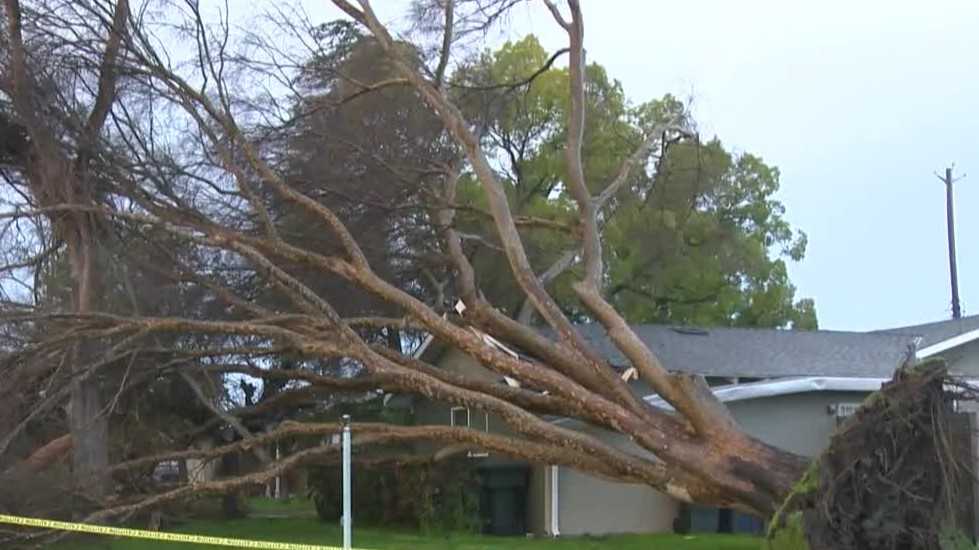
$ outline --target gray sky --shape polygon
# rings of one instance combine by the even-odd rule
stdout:
[[[789,269],[801,297],[814,297],[822,329],[865,330],[944,319],[950,315],[944,188],[933,174],[956,162],[956,174],[973,173],[956,186],[959,277],[964,314],[979,313],[979,255],[973,253],[979,237],[979,147],[979,61],[979,1],[823,0],[817,3],[779,0],[691,0],[666,2],[653,0],[583,0],[589,60],[603,64],[624,86],[628,97],[637,103],[669,93],[694,98],[694,110],[703,135],[716,135],[733,150],[755,153],[782,170],[781,196],[790,222],[810,235],[807,258]],[[566,40],[540,3],[532,2],[515,10],[507,30],[487,37],[487,46],[534,32],[550,50],[560,48]],[[338,17],[325,0],[303,2],[315,20]],[[407,1],[374,1],[382,15],[394,23]]]

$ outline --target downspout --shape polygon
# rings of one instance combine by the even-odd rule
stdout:
[[[549,467],[550,473],[550,497],[549,501],[550,507],[550,531],[552,536],[556,537],[560,536],[559,523],[559,466],[553,465]]]

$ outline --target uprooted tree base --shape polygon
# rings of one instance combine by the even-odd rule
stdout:
[[[857,412],[843,424],[831,440],[830,446],[811,466],[773,520],[768,547],[773,550],[849,550],[923,550],[942,549],[942,539],[951,531],[971,524],[972,511],[970,433],[968,418],[953,411],[955,399],[972,398],[950,380],[943,362],[932,361],[901,369],[881,391],[870,396]]]

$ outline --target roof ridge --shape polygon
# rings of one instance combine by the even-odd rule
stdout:
[[[780,334],[840,334],[876,337],[883,336],[896,336],[888,331],[864,331],[829,329],[815,329],[799,330],[776,327],[752,327],[716,325],[712,326],[652,323],[629,323],[630,328],[651,327],[661,329],[670,329],[682,334],[684,330],[723,331],[770,332]],[[586,328],[597,327],[604,330],[603,324],[596,322],[589,322],[575,325],[578,328]]]
[[[908,332],[924,328],[932,328],[942,326],[950,326],[959,323],[979,321],[979,314],[964,316],[958,319],[946,319],[910,325],[906,325],[869,331],[871,333],[887,333]]]

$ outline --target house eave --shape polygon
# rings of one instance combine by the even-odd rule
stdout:
[[[979,339],[979,329],[975,329],[942,341],[936,343],[921,349],[916,353],[917,359],[922,359],[930,357]]]
[[[854,378],[850,377],[835,377],[811,376],[770,380],[750,383],[719,386],[713,388],[713,393],[722,402],[731,402],[801,393],[829,391],[858,392],[870,392],[879,390],[888,379],[863,377]],[[662,409],[672,410],[672,406],[667,403],[656,393],[643,397],[647,403]]]

